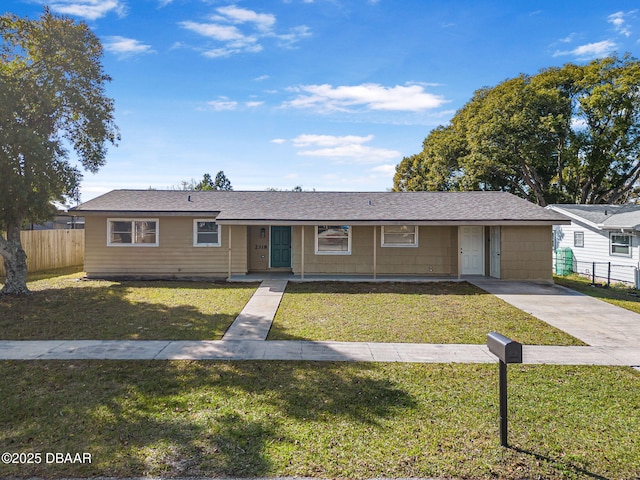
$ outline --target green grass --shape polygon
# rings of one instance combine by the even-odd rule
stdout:
[[[575,274],[568,276],[554,276],[555,283],[572,289],[577,291],[600,299],[604,301],[640,314],[640,298],[638,290],[622,284],[615,284],[607,288],[591,285],[591,279]]]
[[[514,448],[499,447],[497,373],[496,365],[387,364],[286,362],[112,362],[0,361],[0,399],[0,452],[91,452],[91,465],[0,465],[0,476],[32,477],[137,476],[305,476],[331,478],[415,477],[580,479],[591,478],[632,479],[640,475],[640,415],[640,374],[629,368],[512,365],[509,369],[510,407],[509,441]]]
[[[578,340],[466,282],[400,283],[350,283],[346,282],[298,283],[289,282],[269,335],[268,340],[298,339],[348,341],[485,344],[487,332],[496,331],[526,344],[565,345],[585,345]]]
[[[257,284],[220,284],[204,282],[171,281],[123,282],[92,280],[82,280],[83,272],[67,273],[62,275],[58,272],[46,272],[30,276],[28,286],[33,294],[22,297],[0,297],[0,339],[7,340],[95,339],[176,340],[194,340],[219,339],[240,312],[256,289]]]

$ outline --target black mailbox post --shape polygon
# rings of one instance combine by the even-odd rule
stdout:
[[[508,447],[507,436],[507,363],[522,363],[522,344],[508,338],[496,332],[490,332],[487,336],[487,344],[489,351],[499,358],[500,419],[500,441],[502,446]]]

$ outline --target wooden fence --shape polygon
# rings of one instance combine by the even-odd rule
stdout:
[[[34,272],[71,266],[81,266],[84,262],[84,230],[34,230],[21,232],[21,240],[23,248],[27,255],[28,272]],[[4,276],[4,266],[0,256],[0,276]]]

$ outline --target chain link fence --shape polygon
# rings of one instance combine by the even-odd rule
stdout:
[[[578,261],[570,255],[563,255],[558,251],[554,258],[554,272],[558,275],[568,275],[574,273],[589,278],[593,285],[598,284],[606,285],[608,287],[613,283],[620,283],[640,289],[640,273],[637,267],[628,265],[621,265],[609,262],[596,262]]]

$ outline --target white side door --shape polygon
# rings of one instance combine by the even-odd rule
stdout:
[[[464,275],[484,275],[484,233],[484,227],[480,226],[461,226],[461,259],[461,273]]]
[[[490,226],[490,276],[496,278],[501,278],[500,255],[501,246],[500,245],[501,235],[500,226]]]

